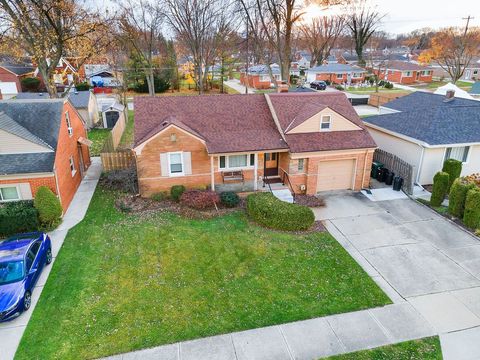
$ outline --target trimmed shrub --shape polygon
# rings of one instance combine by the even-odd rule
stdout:
[[[238,205],[240,201],[240,199],[238,195],[234,192],[228,191],[220,193],[220,197],[221,203],[227,207],[232,208]]]
[[[443,165],[442,172],[445,172],[449,174],[449,182],[448,191],[450,191],[450,189],[454,181],[458,178],[459,178],[462,170],[462,162],[454,159],[446,159]]]
[[[33,201],[16,201],[14,202],[8,202],[0,205],[0,237],[6,237],[18,233],[35,231],[38,227],[38,212],[33,205]]]
[[[40,79],[39,79],[35,77],[26,77],[21,80],[21,85],[23,90],[24,89],[26,91],[33,92],[38,91],[39,88],[41,83]]]
[[[35,194],[34,205],[36,209],[37,209],[41,226],[47,229],[54,228],[60,223],[60,219],[62,215],[63,210],[59,200],[55,194],[46,186],[40,186]]]
[[[449,195],[449,205],[448,210],[451,215],[461,219],[463,217],[465,206],[466,197],[469,190],[475,187],[474,183],[470,183],[461,178],[454,181],[451,187]]]
[[[386,82],[384,85],[385,88],[388,89],[393,89],[394,85],[390,82]]]
[[[157,201],[161,201],[165,200],[169,198],[169,193],[167,191],[164,191],[156,193],[151,196],[151,199]]]
[[[464,224],[470,228],[475,229],[480,228],[480,188],[476,188],[470,189],[467,193],[465,204],[465,208],[463,220]]]
[[[198,209],[198,210],[214,208],[216,203],[219,203],[220,199],[219,195],[216,192],[208,190],[207,191],[195,190],[187,190],[181,195],[180,199],[180,203],[191,208]]]
[[[75,89],[78,91],[85,91],[90,89],[90,84],[89,84],[86,82],[81,82],[83,83],[79,83],[75,85]]]
[[[106,188],[110,190],[117,190],[129,193],[136,194],[138,193],[138,180],[137,176],[136,167],[132,165],[132,167],[125,169],[117,170],[113,170],[102,174],[102,178],[100,180],[101,184]]]
[[[292,231],[303,230],[307,230],[313,225],[315,218],[312,210],[305,206],[284,202],[276,198],[273,194],[265,192],[252,194],[247,197],[247,212],[251,218],[260,224],[273,229]]]
[[[336,89],[342,91],[344,90],[344,87],[340,85],[336,85],[335,88]]]
[[[172,199],[178,202],[185,191],[186,190],[185,186],[181,185],[176,185],[172,186],[170,191],[170,195]]]
[[[449,180],[449,174],[444,172],[436,172],[438,173],[434,176],[432,193],[430,203],[433,206],[440,206],[444,200],[446,196],[448,188]]]

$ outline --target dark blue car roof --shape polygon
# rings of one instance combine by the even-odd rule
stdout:
[[[42,236],[42,232],[35,232],[33,233],[21,234],[10,237],[0,242],[0,262],[22,260],[25,254],[28,249],[30,244],[38,239]]]

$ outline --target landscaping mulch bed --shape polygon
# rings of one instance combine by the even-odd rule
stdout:
[[[311,207],[321,207],[325,206],[325,203],[323,199],[317,196],[313,195],[295,195],[295,203],[301,205]]]

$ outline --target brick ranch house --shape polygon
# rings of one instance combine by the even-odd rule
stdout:
[[[134,105],[136,109],[134,150],[136,157],[140,194],[147,197],[158,192],[168,190],[174,185],[184,184],[188,189],[206,186],[214,190],[222,191],[231,189],[230,182],[240,183],[237,191],[255,191],[262,187],[262,177],[267,176],[269,180],[279,178],[291,185],[291,192],[314,194],[321,191],[341,189],[359,190],[369,185],[371,162],[376,145],[348,100],[343,93],[277,93],[271,94],[201,96],[195,97],[136,97]],[[241,174],[241,178],[229,178],[232,173]]]
[[[271,89],[274,85],[271,80],[267,65],[256,65],[251,67],[246,70],[242,71],[240,75],[240,83],[245,86],[248,82],[249,87],[257,89]],[[279,66],[274,64],[270,66],[273,75],[278,84],[281,82],[281,75]]]
[[[328,81],[332,84],[355,83],[362,82],[365,80],[366,70],[360,67],[354,65],[335,63],[331,63],[318,66],[311,68],[306,71],[307,82],[318,81]]]
[[[16,64],[10,64],[4,63],[0,65],[0,82],[10,82],[15,83],[16,88],[18,93],[22,92],[21,80],[27,77],[33,77],[34,71],[35,70],[33,67],[24,65]]]
[[[76,110],[68,100],[60,99],[43,99],[41,100],[22,100],[0,101],[0,202],[34,199],[37,189],[41,186],[47,186],[58,196],[65,212],[79,186],[85,171],[90,166],[90,159],[87,136],[84,123]]]
[[[433,72],[432,68],[405,61],[387,61],[385,64],[375,65],[371,68],[372,72],[377,75],[381,79],[396,83],[405,84],[410,84],[418,82],[423,82],[428,83],[432,82]]]

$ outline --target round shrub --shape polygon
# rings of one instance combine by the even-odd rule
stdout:
[[[273,194],[265,192],[252,194],[247,197],[247,212],[251,218],[260,224],[273,229],[293,231],[309,229],[313,224],[315,220],[314,214],[311,209],[305,206],[284,202],[276,198]]]
[[[386,82],[384,86],[386,89],[393,89],[394,86],[393,85],[391,82]]]
[[[158,201],[162,201],[168,199],[169,195],[170,194],[166,191],[161,191],[163,192],[154,193],[151,197],[152,200]]]
[[[462,178],[459,178],[454,181],[451,187],[449,197],[449,205],[448,210],[451,215],[461,219],[463,217],[467,192],[471,189],[475,187],[475,185],[466,181]]]
[[[443,165],[442,172],[445,172],[449,174],[449,184],[448,191],[450,191],[450,189],[454,181],[458,178],[459,178],[462,170],[462,162],[454,159],[446,159]]]
[[[40,86],[41,83],[39,79],[34,77],[26,77],[21,80],[21,85],[23,89],[27,91],[34,92],[38,90]]]
[[[40,186],[35,194],[34,205],[38,212],[41,225],[46,228],[52,228],[59,224],[62,214],[63,210],[59,200],[55,194],[46,186]]]
[[[170,195],[173,200],[178,202],[179,200],[180,202],[180,198],[185,191],[186,189],[184,185],[175,185],[171,187],[170,191]]]
[[[449,181],[449,174],[444,172],[436,172],[438,173],[434,176],[433,183],[432,193],[430,203],[433,206],[440,206],[444,200],[447,193]]]
[[[214,208],[215,204],[219,203],[220,199],[218,194],[216,192],[208,190],[204,191],[200,190],[187,190],[181,195],[180,199],[180,203],[191,208],[198,209],[198,210]]]
[[[467,193],[463,221],[465,225],[473,229],[480,228],[480,188],[474,187],[476,188],[470,189]]]
[[[8,202],[0,205],[0,237],[4,237],[18,233],[35,231],[38,227],[38,212],[34,207],[32,201],[17,201],[15,202]]]
[[[83,83],[79,83],[75,85],[75,89],[78,91],[85,91],[90,89],[90,84],[86,82],[81,82]]]
[[[239,196],[234,192],[228,191],[220,193],[220,197],[221,203],[227,207],[233,208],[239,204],[240,200]]]

